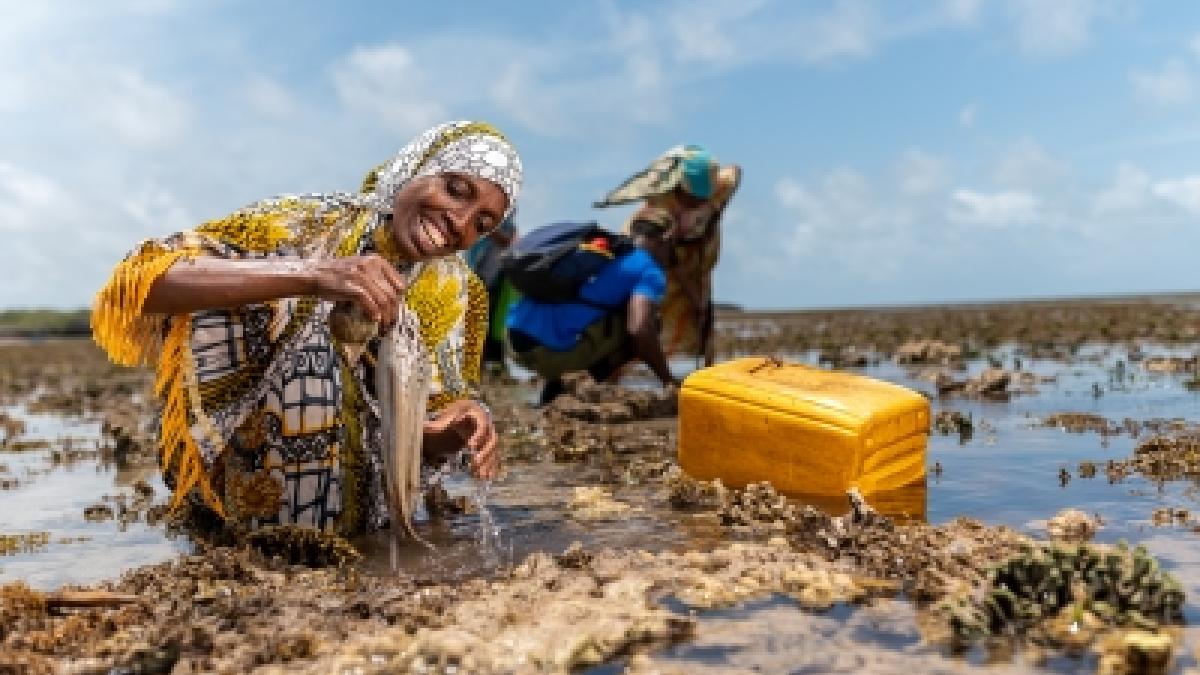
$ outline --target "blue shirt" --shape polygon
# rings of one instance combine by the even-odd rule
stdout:
[[[573,348],[585,328],[607,313],[598,306],[576,302],[546,303],[523,297],[510,308],[507,320],[508,328],[524,334],[554,351],[568,351]],[[660,302],[665,292],[666,280],[664,271],[648,252],[639,247],[610,262],[580,288],[579,297],[594,303],[616,309],[623,307],[633,295],[640,295],[655,303]]]

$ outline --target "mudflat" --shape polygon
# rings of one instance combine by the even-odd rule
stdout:
[[[354,540],[280,527],[240,536],[166,508],[169,494],[157,471],[151,372],[111,366],[86,339],[0,344],[0,648],[0,669],[18,672],[567,672],[946,671],[990,662],[999,671],[1171,672],[1192,667],[1200,576],[1197,506],[1196,354],[1200,345],[1200,295],[918,307],[718,313],[718,348],[723,357],[760,353],[846,369],[904,384],[930,396],[934,410],[927,480],[902,493],[868,501],[854,493],[830,501],[778,493],[767,480],[741,489],[691,480],[674,463],[675,401],[629,373],[625,387],[572,379],[569,394],[543,411],[528,406],[536,385],[518,377],[492,378],[483,387],[501,430],[506,475],[484,487],[448,466],[429,488],[418,531],[438,548],[404,547],[398,575],[388,566],[386,533]]]

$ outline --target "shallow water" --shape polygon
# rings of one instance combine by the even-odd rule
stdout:
[[[1200,395],[1183,388],[1184,375],[1153,375],[1129,361],[1126,351],[1099,345],[1080,351],[1073,363],[1020,357],[1022,368],[1057,380],[1036,384],[1037,392],[999,401],[934,397],[933,410],[951,409],[970,414],[975,424],[974,436],[962,443],[957,435],[931,435],[927,482],[896,496],[906,512],[938,524],[965,515],[1044,537],[1045,520],[1068,506],[1101,515],[1105,523],[1096,539],[1110,543],[1122,539],[1146,545],[1188,588],[1187,621],[1200,624],[1200,536],[1187,527],[1154,527],[1150,513],[1163,506],[1199,509],[1193,484],[1186,481],[1157,484],[1135,474],[1111,485],[1102,470],[1106,460],[1129,458],[1138,440],[1124,434],[1105,438],[1095,433],[1073,433],[1039,425],[1045,417],[1058,412],[1091,412],[1113,420],[1196,419]],[[905,640],[916,640],[913,623],[895,620],[912,609],[895,606],[875,612],[880,621],[864,623],[836,614],[819,619],[799,615],[787,600],[746,607],[735,620],[721,615],[703,618],[699,639],[661,654],[664,663],[699,662],[715,667],[714,672],[775,670],[793,662],[803,672],[852,671],[863,668],[935,670],[980,663],[981,656],[932,666],[926,649],[888,639],[903,623]],[[720,536],[711,524],[691,519],[652,501],[653,490],[632,487],[616,491],[614,495],[646,510],[620,522],[579,524],[562,514],[571,486],[588,483],[596,474],[595,467],[547,462],[515,465],[507,478],[493,486],[495,510],[516,559],[532,549],[561,550],[575,538],[594,546],[679,547],[705,548]],[[755,636],[766,625],[785,632],[781,616],[791,616],[797,636],[813,630],[840,636],[845,645],[883,643],[885,649],[865,648],[855,657],[832,662],[829,649],[821,657],[803,656],[776,632]],[[933,394],[933,385],[915,378],[915,371],[887,362],[856,371]],[[1056,658],[1043,667],[1055,671],[1090,670],[1091,662]],[[1180,666],[1191,663],[1190,653],[1200,641],[1200,627],[1188,628],[1187,647],[1181,651]],[[1090,460],[1101,467],[1094,478],[1079,478],[1078,464]],[[472,525],[468,517],[442,534],[467,537]],[[469,550],[458,550],[468,555],[442,562],[464,570],[473,567]],[[976,374],[989,364],[977,359],[958,378]],[[1005,367],[1014,367],[1014,349],[997,352]],[[833,511],[844,505],[840,500],[810,500]],[[1148,356],[1183,353],[1146,345]],[[816,352],[792,356],[815,365]],[[1018,660],[1011,665],[1020,672],[1033,667]],[[1065,468],[1072,478],[1063,486],[1059,474]],[[725,634],[735,645],[721,642]],[[846,640],[847,630],[858,638]]]
[[[18,452],[0,452],[0,463],[9,469],[4,475],[20,481],[15,489],[0,490],[0,534],[50,533],[49,545],[37,550],[0,557],[0,583],[21,580],[34,587],[51,588],[64,584],[86,584],[118,576],[121,572],[134,566],[163,561],[191,547],[185,538],[168,538],[161,527],[152,527],[141,521],[122,525],[114,519],[91,523],[83,517],[84,508],[100,502],[102,497],[128,491],[137,479],[148,481],[160,499],[167,493],[154,464],[127,465],[99,462],[95,452],[75,461],[56,463],[51,459],[53,451],[66,447],[87,452],[99,446],[99,424],[84,422],[71,422],[51,415],[29,414],[17,408],[27,426],[25,437],[51,441],[51,448]]]
[[[933,410],[954,409],[973,416],[974,436],[962,443],[956,435],[930,437],[928,466],[941,465],[940,475],[930,470],[926,485],[902,496],[921,507],[908,512],[937,524],[962,515],[1044,536],[1044,521],[1066,506],[1100,514],[1105,524],[1098,537],[1102,542],[1123,539],[1147,545],[1188,587],[1187,619],[1200,624],[1200,535],[1185,526],[1153,527],[1150,512],[1164,506],[1198,509],[1195,486],[1185,481],[1159,485],[1135,475],[1110,485],[1102,469],[1090,480],[1078,476],[1078,462],[1129,458],[1137,441],[1125,435],[1074,434],[1037,425],[1044,416],[1065,411],[1095,413],[1111,419],[1197,418],[1200,395],[1183,388],[1184,375],[1150,375],[1119,348],[1096,346],[1082,350],[1071,363],[1019,356],[1025,369],[1058,379],[1037,385],[1038,393],[995,402],[956,398],[933,401]],[[490,485],[486,504],[495,524],[482,541],[479,514],[417,523],[420,532],[438,547],[435,554],[416,544],[403,548],[403,567],[418,576],[442,580],[494,571],[535,550],[561,551],[577,539],[589,547],[709,548],[721,537],[713,518],[674,511],[666,505],[659,486],[607,483],[613,465],[609,458],[592,457],[586,462],[512,461],[507,475]],[[144,524],[91,523],[83,519],[83,509],[145,477],[162,500],[164,489],[152,466],[103,466],[88,458],[69,465],[49,466],[50,449],[19,453],[0,452],[0,462],[21,485],[0,493],[0,533],[51,532],[51,543],[42,550],[0,558],[0,582],[19,579],[41,588],[113,577],[125,568],[167,559],[189,545]],[[785,600],[774,599],[728,613],[702,616],[698,639],[654,656],[665,663],[701,663],[714,672],[773,670],[792,664],[801,672],[864,668],[931,670],[929,653],[917,644],[909,605],[891,602],[869,610],[834,612],[818,617],[800,612]],[[576,485],[610,484],[614,497],[634,509],[615,521],[579,521],[565,509]],[[28,416],[27,437],[54,439],[70,436],[95,445],[99,434],[95,425],[66,423],[48,416]],[[916,379],[914,372],[887,362],[857,371],[932,393],[932,384]],[[811,634],[824,635],[835,644],[862,646],[858,657],[832,661],[838,650],[824,649],[824,656],[800,656]],[[388,574],[388,538],[376,535],[356,542],[366,555],[366,569]],[[473,495],[477,487],[460,473],[446,480],[450,494]],[[533,397],[533,387],[517,386],[509,394],[522,401]],[[1053,670],[1072,670],[1086,664],[1070,661],[1048,664]],[[1200,643],[1199,628],[1190,630],[1185,655]],[[1013,368],[1014,349],[995,353],[1007,368]],[[985,361],[972,361],[963,377],[987,367]],[[816,364],[816,353],[797,354],[798,359]],[[1170,350],[1145,346],[1146,354],[1168,354]],[[1065,486],[1060,481],[1061,468],[1072,474]],[[674,364],[681,373],[692,365],[681,361]],[[57,544],[60,539],[81,537],[86,540]],[[939,668],[965,664],[943,660]],[[647,383],[635,371],[634,383]],[[1126,362],[1120,378],[1117,362]]]
[[[1154,375],[1126,361],[1124,381],[1114,382],[1111,378],[1116,362],[1127,358],[1123,350],[1091,349],[1098,362],[1066,364],[1023,359],[1027,370],[1058,375],[1057,382],[1038,384],[1037,395],[1018,396],[1007,402],[988,402],[960,399],[934,405],[934,410],[949,408],[972,414],[976,427],[974,438],[962,445],[956,436],[932,435],[928,461],[941,463],[942,474],[928,476],[928,518],[937,524],[963,514],[995,524],[1007,524],[1035,534],[1044,534],[1044,520],[1067,506],[1099,514],[1105,522],[1096,539],[1111,542],[1121,539],[1146,545],[1193,590],[1200,590],[1200,536],[1186,528],[1153,526],[1150,513],[1163,506],[1197,508],[1197,499],[1188,480],[1158,484],[1135,474],[1111,485],[1102,470],[1106,460],[1131,457],[1138,440],[1124,434],[1103,438],[1097,433],[1075,433],[1037,425],[1045,416],[1064,411],[1094,413],[1113,420],[1184,419],[1196,421],[1200,395],[1183,387],[1183,375]],[[930,391],[931,385],[911,381],[896,366],[886,365],[865,372]],[[1093,461],[1101,467],[1094,478],[1079,478],[1080,461]],[[1199,619],[1197,595],[1190,592],[1189,621]],[[1065,467],[1072,477],[1064,486],[1058,475]],[[1100,384],[1100,396],[1096,396],[1092,385]]]
[[[612,465],[600,457],[581,462],[557,462],[549,457],[537,462],[513,462],[505,476],[493,482],[488,491],[487,508],[494,522],[482,524],[488,534],[481,543],[480,514],[417,523],[417,527],[437,548],[434,552],[418,545],[406,545],[402,550],[402,565],[406,571],[431,578],[465,576],[493,571],[496,562],[510,564],[537,550],[560,552],[577,540],[589,547],[640,548],[657,551],[667,547],[708,548],[718,541],[722,533],[711,517],[674,511],[665,503],[660,485],[610,485],[614,498],[633,507],[630,513],[613,520],[576,520],[566,512],[575,486],[596,484],[604,480]],[[364,567],[383,574],[387,539],[379,535],[361,538],[354,543],[365,553]],[[474,496],[476,490],[473,480],[456,473],[443,482],[449,494]]]

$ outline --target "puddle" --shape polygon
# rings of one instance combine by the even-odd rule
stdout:
[[[419,544],[408,542],[401,549],[402,567],[409,573],[436,578],[467,576],[495,571],[495,562],[512,563],[535,551],[560,552],[577,540],[589,548],[640,548],[648,550],[671,548],[707,549],[720,541],[724,534],[711,519],[673,510],[666,503],[661,485],[619,485],[612,488],[613,497],[635,509],[630,514],[610,520],[576,520],[566,513],[575,486],[598,483],[607,465],[595,456],[580,462],[558,462],[548,457],[538,462],[511,462],[507,476],[491,483],[487,503],[493,521],[500,531],[495,539],[479,545],[480,514],[415,523],[420,533],[437,548],[433,553]],[[364,568],[376,573],[387,573],[389,539],[384,535],[371,535],[354,541],[364,554]],[[474,496],[474,487],[471,480],[457,474],[443,483],[451,496]],[[489,559],[488,546],[500,554]]]
[[[154,463],[126,465],[98,462],[97,452],[73,462],[55,463],[51,455],[65,445],[77,450],[96,450],[99,440],[99,423],[72,422],[51,414],[30,414],[18,408],[13,409],[26,423],[25,437],[52,439],[50,448],[17,452],[0,452],[0,463],[8,467],[7,475],[17,479],[18,488],[0,491],[0,534],[50,533],[48,545],[37,550],[0,557],[0,584],[21,579],[33,587],[49,589],[65,584],[86,584],[112,578],[135,566],[167,560],[191,547],[185,538],[167,538],[161,527],[152,527],[142,522],[120,524],[114,519],[96,523],[84,520],[83,509],[100,501],[103,496],[129,490],[137,480],[146,480],[160,497],[167,493]]]
[[[867,607],[839,605],[827,612],[817,614],[798,611],[794,601],[781,594],[730,609],[700,613],[698,632],[694,639],[651,655],[645,662],[651,666],[680,668],[699,673],[750,673],[773,672],[803,673],[858,672],[887,672],[907,667],[913,672],[947,672],[958,669],[936,650],[921,646],[910,604],[892,601],[881,601]],[[598,668],[587,672],[597,674],[622,672],[616,669],[604,670]]]

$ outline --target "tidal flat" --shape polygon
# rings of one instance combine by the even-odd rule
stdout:
[[[759,353],[902,383],[929,396],[934,414],[925,481],[890,495],[830,499],[776,492],[767,482],[742,489],[691,480],[675,464],[675,400],[657,392],[635,368],[620,388],[576,379],[568,396],[542,412],[528,406],[537,385],[518,374],[484,382],[501,433],[506,472],[487,487],[447,470],[429,491],[417,528],[436,548],[406,547],[399,575],[390,570],[386,534],[346,541],[278,530],[235,541],[195,531],[184,514],[170,513],[154,450],[155,411],[149,371],[115,367],[87,340],[9,342],[0,352],[0,671],[31,672],[899,672],[957,672],[986,664],[997,672],[1186,672],[1195,668],[1200,612],[1200,393],[1196,393],[1200,298],[1178,296],[797,312],[721,312],[717,332],[721,358]]]

